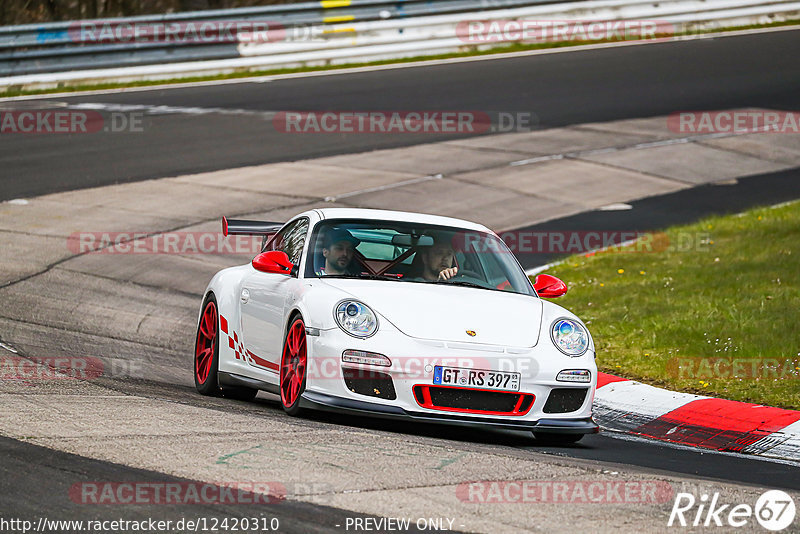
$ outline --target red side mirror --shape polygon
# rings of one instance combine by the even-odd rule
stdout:
[[[545,274],[541,274],[536,277],[534,284],[534,288],[540,297],[549,298],[556,298],[565,294],[568,289],[565,283],[556,277]]]
[[[252,261],[253,267],[259,271],[268,273],[289,274],[294,266],[284,251],[268,251],[257,255]]]

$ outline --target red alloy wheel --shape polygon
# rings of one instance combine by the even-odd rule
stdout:
[[[209,300],[203,312],[199,325],[197,336],[195,352],[195,366],[196,378],[199,385],[204,385],[208,379],[213,364],[215,345],[218,334],[218,317],[216,304],[213,300]]]
[[[290,327],[287,334],[282,355],[280,375],[280,393],[283,407],[288,411],[296,407],[303,388],[306,372],[307,358],[305,327],[302,318],[297,318]]]

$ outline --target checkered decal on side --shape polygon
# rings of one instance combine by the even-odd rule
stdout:
[[[260,358],[245,348],[241,339],[236,331],[231,328],[229,332],[229,325],[227,319],[220,314],[220,328],[226,335],[228,339],[228,346],[233,350],[237,360],[242,360],[252,365],[264,367],[274,371],[278,369],[277,365],[264,359]]]

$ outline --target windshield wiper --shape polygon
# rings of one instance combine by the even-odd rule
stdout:
[[[447,283],[451,285],[458,285],[462,286],[479,288],[484,289],[491,289],[487,287],[473,282],[463,281],[449,281],[449,280],[444,283]]]

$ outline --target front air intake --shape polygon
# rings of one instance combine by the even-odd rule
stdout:
[[[554,388],[550,393],[543,409],[544,413],[564,413],[573,412],[579,410],[583,404],[587,394],[588,388]]]
[[[525,414],[531,409],[535,397],[531,394],[453,387],[445,387],[425,385],[416,385],[413,389],[415,399],[420,406],[430,409],[466,413],[520,416]]]
[[[396,400],[396,393],[392,378],[387,374],[371,370],[356,368],[343,368],[343,375],[346,387],[352,392],[357,394],[389,400]]]

